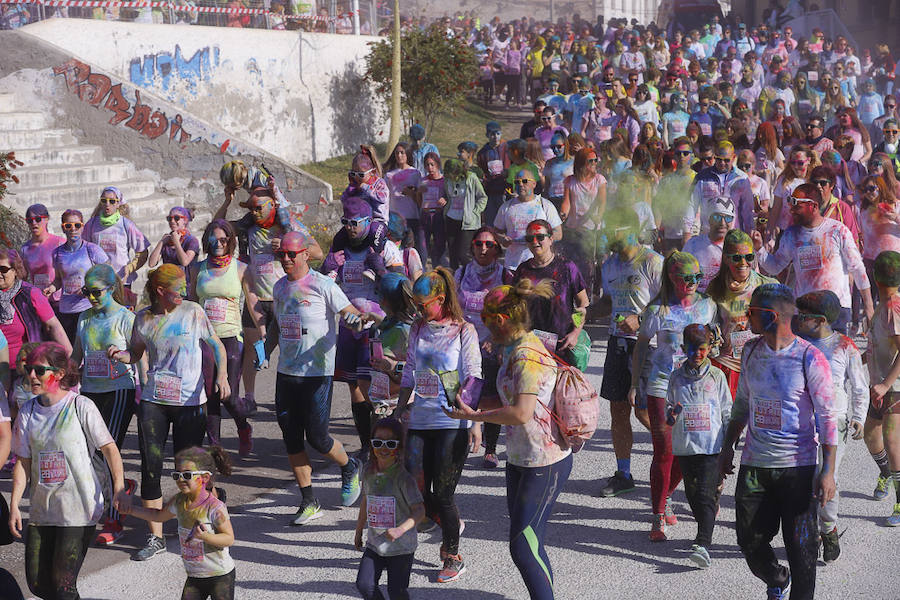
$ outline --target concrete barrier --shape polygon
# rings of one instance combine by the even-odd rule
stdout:
[[[172,102],[194,117],[207,122],[294,165],[316,161],[351,152],[361,144],[387,138],[387,115],[373,99],[369,85],[362,80],[369,43],[378,37],[177,25],[161,25],[78,19],[50,19],[23,27],[22,32],[50,43],[102,71]]]

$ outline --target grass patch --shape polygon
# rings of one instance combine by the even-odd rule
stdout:
[[[512,139],[518,136],[520,125],[526,117],[519,113],[507,112],[495,113],[470,98],[453,112],[438,119],[433,134],[428,140],[437,146],[442,158],[456,157],[458,143],[465,141],[473,141],[480,145],[485,144],[485,123],[494,119],[502,124],[505,139]],[[303,170],[322,179],[332,185],[335,199],[339,198],[341,191],[347,186],[347,175],[353,155],[347,154],[322,161],[298,166]],[[380,158],[384,157],[389,150],[384,143],[374,145]],[[407,139],[405,132],[400,139]]]

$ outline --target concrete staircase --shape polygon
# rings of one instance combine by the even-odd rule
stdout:
[[[137,173],[137,167],[129,161],[106,158],[101,146],[80,145],[71,129],[53,129],[46,114],[18,109],[15,94],[0,92],[0,151],[15,151],[16,158],[25,164],[14,172],[21,182],[17,185],[11,184],[6,200],[9,207],[23,215],[29,204],[40,203],[46,205],[50,213],[50,231],[61,235],[60,218],[65,209],[76,208],[89,218],[97,203],[102,189],[110,184],[120,189],[128,206],[129,216],[149,239],[152,247],[168,229],[165,217],[172,206],[184,204],[179,196],[158,191],[155,182],[148,176]],[[208,211],[198,211],[192,224],[193,234],[199,235],[212,216]]]

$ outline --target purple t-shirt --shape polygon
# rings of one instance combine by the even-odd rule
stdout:
[[[41,290],[47,289],[54,279],[54,271],[52,253],[55,249],[66,241],[65,237],[50,234],[42,243],[36,243],[32,240],[28,240],[22,247],[22,254],[30,282]]]
[[[61,283],[62,294],[59,304],[59,312],[67,314],[79,313],[92,307],[89,300],[82,295],[81,289],[84,285],[84,275],[93,265],[108,263],[111,259],[100,247],[90,242],[83,241],[77,249],[72,250],[65,244],[58,247],[52,252],[54,268]]]
[[[189,266],[193,266],[197,263],[200,250],[199,240],[190,233],[186,233],[182,240],[181,244],[182,248],[185,252],[194,251],[195,255]],[[161,260],[163,264],[174,264],[180,267],[182,266],[179,261],[174,246],[168,245],[164,245],[161,250]]]
[[[134,222],[125,217],[120,217],[116,223],[107,227],[102,226],[98,217],[92,217],[85,225],[83,233],[83,239],[100,247],[109,256],[109,263],[120,277],[124,278],[124,267],[131,261],[130,250],[136,254],[148,249],[150,243]],[[130,286],[136,278],[136,274],[132,272],[123,283]]]
[[[513,282],[525,277],[536,283],[547,278],[553,281],[555,296],[550,299],[538,298],[528,304],[534,330],[557,335],[557,343],[574,328],[572,317],[575,307],[574,298],[580,292],[586,289],[584,278],[575,264],[557,254],[553,261],[545,266],[537,268],[532,266],[533,258],[520,265],[513,275]],[[546,338],[538,334],[545,343]]]

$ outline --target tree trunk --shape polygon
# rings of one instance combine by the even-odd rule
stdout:
[[[393,33],[392,79],[391,84],[391,121],[388,145],[388,152],[390,153],[399,141],[401,133],[401,46],[399,0],[394,0],[393,5],[394,14]]]

